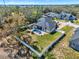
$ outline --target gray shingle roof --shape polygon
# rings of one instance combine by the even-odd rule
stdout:
[[[47,17],[43,17],[39,19],[38,20],[37,25],[40,26],[45,27],[45,26],[49,28],[48,31],[51,32],[55,27],[56,29],[56,22],[52,20],[52,17],[46,16]]]
[[[45,15],[49,16],[53,18],[54,17],[59,17],[59,14],[51,12],[50,12]]]
[[[74,40],[78,38],[79,38],[79,28],[77,28],[73,36],[72,35],[72,40]]]
[[[71,39],[69,46],[78,51],[79,51],[79,28],[77,28],[74,34]]]
[[[60,14],[60,19],[62,16],[62,19],[71,20],[75,20],[77,18],[75,16],[70,13],[62,12]],[[71,18],[71,16],[72,16],[72,17]]]

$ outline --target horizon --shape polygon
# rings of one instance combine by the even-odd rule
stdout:
[[[51,0],[53,1],[49,0],[0,0],[0,5],[66,5],[79,4],[79,1],[77,0]]]

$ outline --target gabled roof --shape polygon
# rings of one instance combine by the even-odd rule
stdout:
[[[47,22],[50,30],[52,30],[52,28],[56,27],[56,22],[52,20],[52,18],[47,17],[45,21],[46,22]]]
[[[51,12],[49,12],[45,14],[42,16],[44,17],[46,16],[54,18],[55,17],[59,17],[59,14]]]
[[[56,27],[56,22],[52,20],[52,17],[46,16],[43,17],[39,19],[38,20],[37,25],[42,26],[46,26],[47,25],[48,26],[50,31],[52,31],[52,29]]]
[[[67,19],[68,20],[75,20],[77,18],[75,16],[70,13],[62,12],[60,14],[60,18],[62,15],[62,17]]]
[[[49,16],[53,18],[54,17],[58,17],[59,15],[59,14],[51,12],[50,12],[45,15]]]
[[[43,17],[39,19],[38,18],[37,25],[42,26],[45,22],[45,18]]]
[[[79,48],[79,38],[78,38],[74,40],[72,40],[75,45],[78,45]]]
[[[77,28],[74,34],[71,39],[69,46],[74,49],[78,51],[79,51],[79,28]]]
[[[53,25],[54,21],[53,22],[52,17],[46,16],[47,17],[43,17],[37,20],[39,21],[36,22],[40,23],[38,22],[48,22],[48,23]]]
[[[77,28],[73,36],[72,35],[72,40],[79,39],[79,28]],[[78,42],[79,42],[79,41],[78,40]]]

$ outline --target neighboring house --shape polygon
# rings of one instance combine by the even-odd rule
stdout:
[[[76,17],[73,15],[69,13],[63,12],[62,12],[59,14],[51,12],[49,12],[44,15],[42,16],[48,16],[54,18],[56,18],[64,20],[76,20]]]
[[[74,34],[71,39],[70,44],[69,42],[69,46],[78,51],[79,51],[79,28],[77,28]]]
[[[52,20],[52,17],[44,15],[42,18],[38,19],[37,23],[33,26],[34,29],[38,29],[42,31],[51,33],[51,32],[55,31],[57,25],[55,21]]]
[[[56,18],[54,17],[59,18],[59,14],[51,12],[47,13],[44,15],[54,18]]]
[[[61,12],[59,16],[60,16],[60,19],[65,20],[76,20],[76,17],[73,15],[69,13]]]
[[[62,12],[59,14],[51,12],[49,12],[43,15],[42,16],[39,20],[38,18],[37,24],[36,22],[33,26],[33,29],[36,29],[34,28],[39,29],[45,32],[50,32],[50,33],[56,30],[57,26],[56,22],[51,19],[56,18],[57,18],[65,20],[75,20],[77,18],[71,14],[70,14],[63,12]]]

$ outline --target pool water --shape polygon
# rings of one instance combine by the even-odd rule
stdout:
[[[41,31],[37,29],[34,29],[33,32],[37,32],[37,33],[41,34]]]

